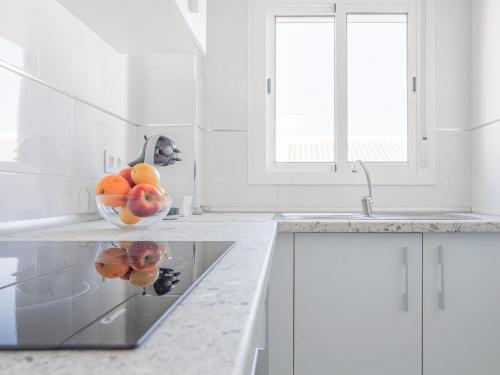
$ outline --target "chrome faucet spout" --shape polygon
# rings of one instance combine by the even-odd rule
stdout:
[[[373,204],[372,187],[371,178],[368,170],[365,163],[361,160],[357,159],[354,163],[352,169],[352,173],[357,173],[360,167],[364,172],[366,177],[368,189],[368,196],[362,197],[361,202],[362,206],[363,214],[367,216],[372,216],[372,208]]]

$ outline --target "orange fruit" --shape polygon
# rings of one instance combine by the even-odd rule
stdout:
[[[126,224],[131,225],[138,223],[141,219],[141,218],[134,215],[133,215],[127,207],[121,207],[119,212],[119,216],[122,222],[122,223]]]
[[[133,270],[130,266],[128,270],[124,275],[120,276],[121,279],[126,280],[130,280],[131,272],[132,274]]]
[[[110,196],[103,199],[103,204],[114,207],[120,207],[126,205],[127,201],[127,197],[126,196],[129,192],[131,188],[129,183],[124,177],[117,175],[110,175],[102,178],[98,183],[96,187],[96,194],[99,195]]]
[[[156,266],[155,268],[145,271],[137,271],[135,270],[131,272],[130,277],[130,282],[134,285],[138,287],[145,287],[154,283],[155,282],[159,275],[159,270]]]
[[[127,258],[128,254],[126,250],[120,247],[109,247],[98,254],[96,261],[108,264],[113,263],[126,263]]]
[[[126,250],[119,248],[108,248],[99,254],[97,261],[95,263],[95,267],[97,272],[104,277],[109,278],[117,278],[122,276],[126,274],[129,270],[129,266],[126,262]]]
[[[160,178],[159,173],[155,167],[149,164],[145,163],[139,163],[132,168],[131,175],[132,180],[136,185],[142,183],[147,183],[155,186],[159,184]]]

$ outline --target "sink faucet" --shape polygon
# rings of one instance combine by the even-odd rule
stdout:
[[[361,197],[362,210],[364,215],[369,217],[372,216],[373,197],[372,196],[372,188],[370,175],[366,166],[364,162],[358,159],[354,162],[352,170],[353,173],[357,173],[360,167],[362,168],[366,176],[367,183],[368,187],[368,196]]]

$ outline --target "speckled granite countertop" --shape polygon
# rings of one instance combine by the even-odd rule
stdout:
[[[278,223],[278,232],[289,232],[293,233],[306,232],[358,233],[380,232],[413,233],[440,232],[447,233],[470,232],[500,232],[500,216],[472,213],[454,213],[456,220],[416,219],[403,220],[399,219],[346,219],[292,220],[273,220],[274,213],[209,213],[199,216],[193,216],[189,218],[182,218],[181,221],[202,221],[262,222],[269,221]]]
[[[451,221],[429,220],[301,220],[273,221],[271,213],[253,214],[238,213],[224,214],[211,213],[172,221],[166,221],[147,230],[136,230],[124,231],[113,227],[100,220],[11,235],[0,236],[0,240],[140,240],[144,239],[165,240],[206,240],[237,241],[235,246],[178,307],[155,331],[142,347],[132,351],[78,351],[0,352],[0,373],[23,374],[107,374],[183,374],[247,375],[255,343],[255,325],[258,309],[264,297],[270,268],[276,232],[500,232],[500,216],[474,215],[480,220],[455,220]]]
[[[146,230],[119,230],[102,221],[95,221],[32,232],[0,237],[0,240],[148,240],[237,241],[233,248],[181,303],[168,318],[164,320],[143,345],[136,350],[116,351],[36,351],[0,352],[0,374],[23,374],[77,375],[100,374],[110,375],[119,374],[149,374],[189,375],[193,374],[246,375],[252,363],[257,338],[255,332],[258,309],[264,299],[271,262],[277,223],[268,221],[238,222],[230,221],[205,221],[191,222],[185,221],[165,222]]]
[[[330,220],[326,219],[318,220],[284,220],[279,222],[278,228],[279,232],[290,232],[294,233],[305,232],[311,232],[326,233],[330,232],[345,233],[368,233],[373,232],[416,233],[437,233],[496,232],[500,232],[500,217],[488,215],[467,213],[463,217],[456,220],[405,220],[375,219],[342,219]],[[463,214],[457,214],[458,218]],[[469,219],[472,217],[476,219]]]

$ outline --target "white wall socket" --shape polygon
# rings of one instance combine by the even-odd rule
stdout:
[[[104,173],[112,173],[110,174],[118,173],[123,167],[123,163],[122,158],[116,156],[106,150],[104,150]]]

